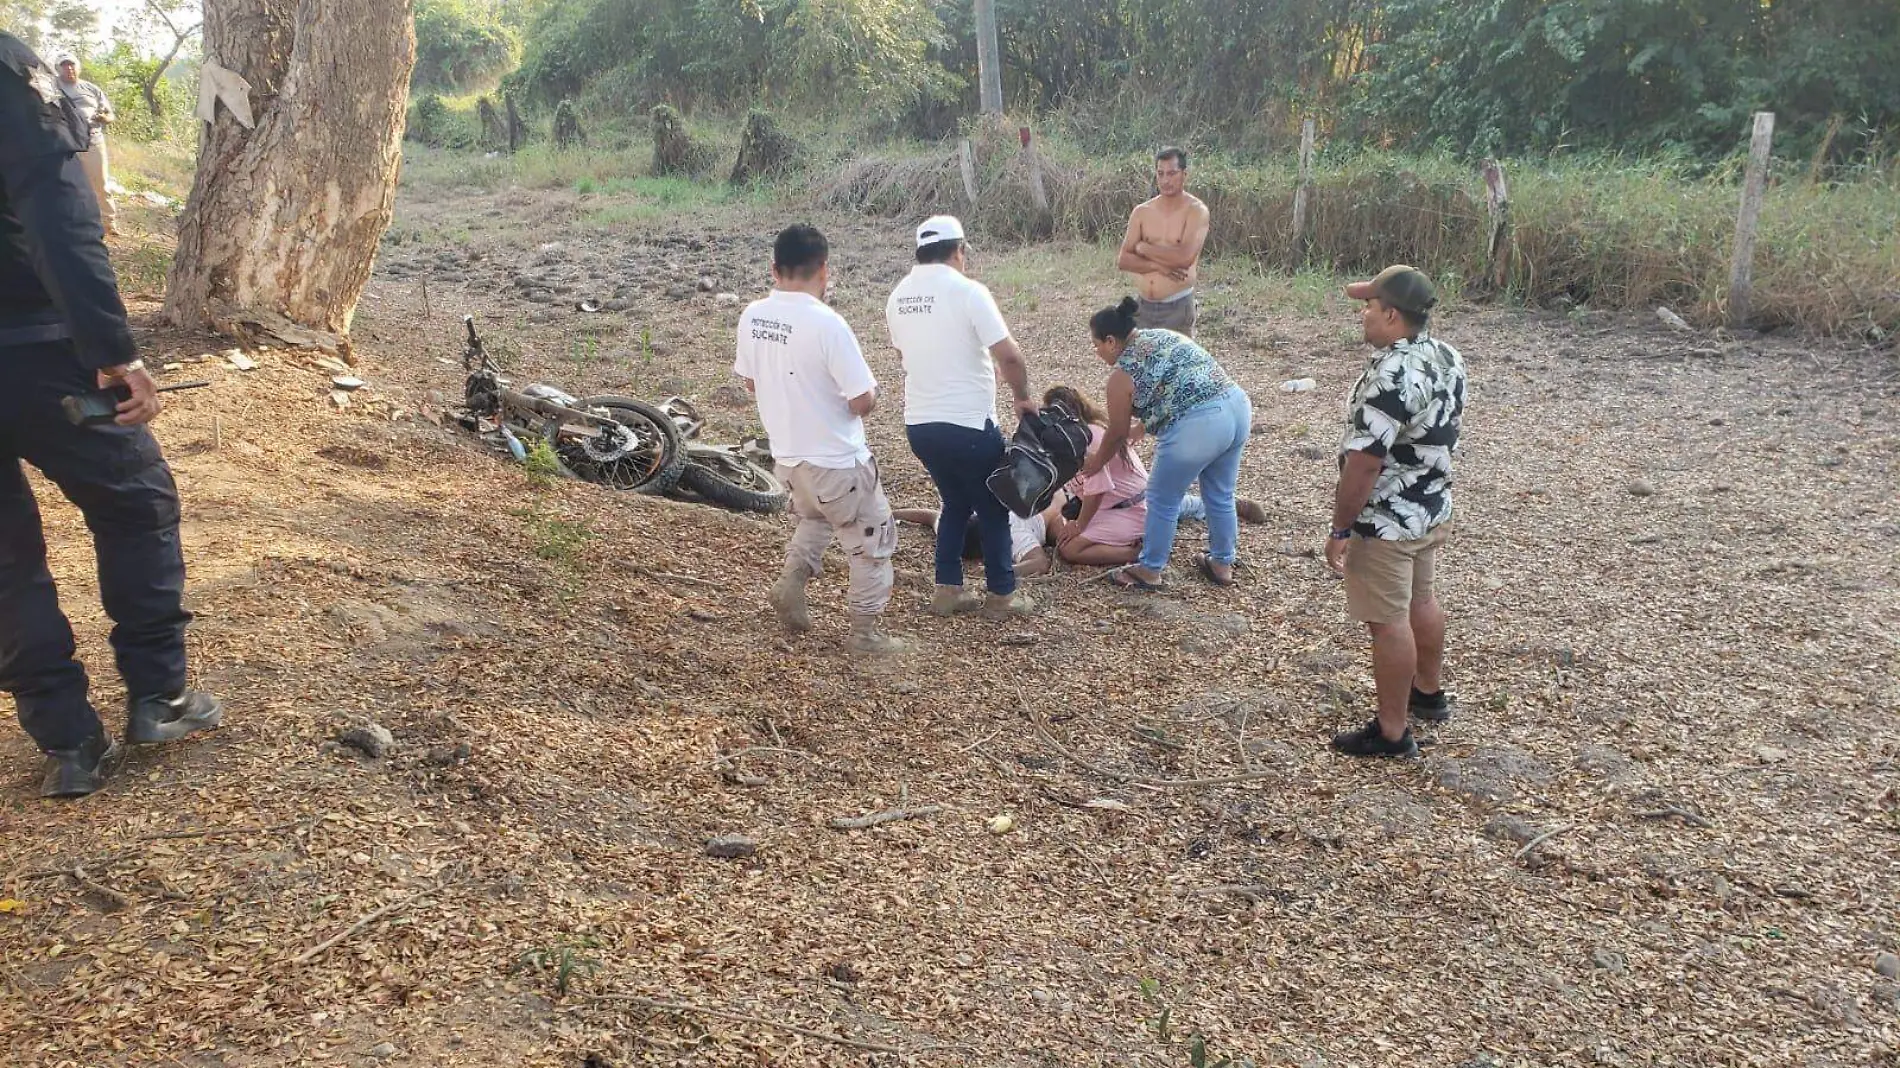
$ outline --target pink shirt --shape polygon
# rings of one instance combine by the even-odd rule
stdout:
[[[1097,475],[1074,479],[1069,488],[1079,497],[1102,495],[1094,517],[1080,532],[1081,536],[1096,544],[1109,545],[1132,545],[1141,542],[1146,517],[1145,496],[1148,474],[1142,462],[1131,446],[1110,459]],[[1098,447],[1105,434],[1104,427],[1091,426],[1093,447]],[[1114,506],[1132,499],[1132,503],[1120,509]]]
[[[1099,494],[1107,495],[1099,507],[1106,509],[1125,500],[1143,496],[1148,480],[1148,474],[1141,460],[1132,447],[1124,447],[1104,465],[1100,472],[1092,476],[1079,476],[1070,484],[1070,492],[1084,498]],[[1091,424],[1091,455],[1098,449],[1105,435],[1105,428]]]

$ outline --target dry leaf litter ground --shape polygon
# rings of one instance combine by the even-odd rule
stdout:
[[[1351,307],[1310,284],[1262,281],[1234,262],[1210,268],[1203,337],[1256,398],[1258,427],[1242,479],[1271,522],[1243,530],[1244,583],[1218,592],[1176,570],[1173,593],[1133,599],[1074,569],[1031,584],[1043,610],[1017,627],[927,618],[928,540],[906,530],[891,621],[923,648],[886,664],[844,656],[840,569],[817,584],[815,634],[783,638],[762,607],[787,524],[573,484],[543,485],[435,421],[458,387],[456,318],[476,313],[512,371],[575,390],[694,395],[730,440],[753,422],[726,379],[736,304],[760,291],[774,213],[752,207],[602,226],[600,204],[566,195],[411,189],[357,325],[362,391],[340,412],[312,356],[254,349],[255,372],[187,359],[221,343],[151,330],[151,348],[216,388],[174,398],[160,428],[186,500],[196,672],[231,705],[225,728],[203,739],[135,753],[109,790],[77,805],[36,801],[37,758],[17,730],[0,741],[0,1028],[8,1065],[1188,1065],[1187,1035],[1261,1065],[1893,1065],[1900,1052],[1900,987],[1880,954],[1900,951],[1900,725],[1896,725],[1896,393],[1877,357],[1795,341],[1683,337],[1641,324],[1453,308],[1439,330],[1468,354],[1474,382],[1460,471],[1460,533],[1442,579],[1454,619],[1449,678],[1463,707],[1416,764],[1349,763],[1323,744],[1371,706],[1364,642],[1318,560],[1342,398],[1363,360]],[[1102,248],[978,250],[1043,385],[1103,381],[1082,337],[1085,314],[1120,293]],[[928,504],[928,483],[902,443],[897,360],[882,342],[882,296],[906,268],[902,227],[832,219],[839,298],[889,391],[871,429],[897,504]],[[55,568],[90,664],[109,665],[83,524],[41,484]],[[925,805],[936,813],[845,832],[828,820]],[[376,758],[334,740],[373,721],[394,739]],[[709,839],[747,836],[751,856],[709,857]],[[1284,395],[1277,383],[1305,374],[1319,389]]]

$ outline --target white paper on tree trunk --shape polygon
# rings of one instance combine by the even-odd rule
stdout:
[[[215,123],[217,103],[221,100],[239,123],[247,129],[255,128],[249,98],[251,86],[244,78],[209,58],[205,58],[202,63],[196,116],[206,123]]]

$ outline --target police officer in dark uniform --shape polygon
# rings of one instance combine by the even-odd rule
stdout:
[[[103,605],[115,624],[110,639],[128,695],[127,742],[167,742],[218,724],[223,710],[215,697],[187,688],[183,565],[176,484],[147,425],[159,412],[158,394],[137,353],[104,242],[101,216],[76,153],[87,148],[88,131],[58,87],[55,74],[19,39],[0,31],[0,688],[12,693],[22,726],[48,757],[43,793],[50,797],[80,797],[101,787],[118,750],[88,698],[88,680],[48,569],[40,515],[21,462],[32,463],[80,509],[94,538]],[[116,423],[76,427],[64,416],[62,397],[107,388],[121,395]]]

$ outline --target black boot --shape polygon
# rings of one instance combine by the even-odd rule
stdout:
[[[104,730],[100,729],[91,737],[74,748],[43,751],[48,758],[41,796],[48,798],[74,798],[86,796],[100,789],[108,777],[119,751],[118,747]]]
[[[153,695],[135,699],[130,702],[126,740],[133,744],[148,744],[175,741],[199,730],[215,727],[220,723],[223,709],[220,700],[206,693],[188,689],[175,696]]]

